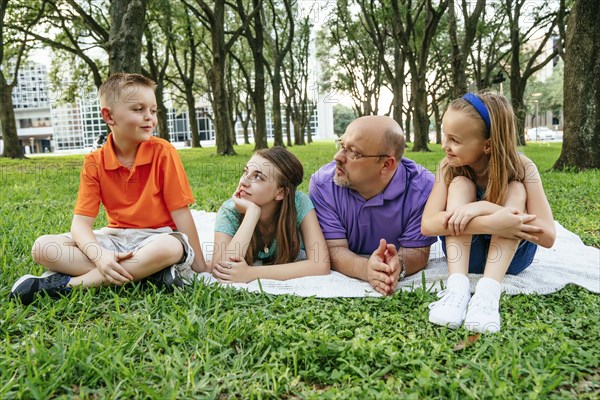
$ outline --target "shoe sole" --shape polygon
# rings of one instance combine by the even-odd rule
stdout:
[[[482,327],[480,323],[465,323],[464,325],[465,329],[472,332],[483,333],[496,333],[500,331],[500,324],[497,324],[492,322],[484,325]]]
[[[429,322],[440,326],[447,327],[451,329],[457,329],[462,325],[462,321],[455,323],[444,320],[438,319],[430,315],[429,318]]]
[[[19,298],[23,304],[28,304],[32,302],[33,298],[33,294],[31,294],[31,297],[26,298],[21,295],[21,293],[16,292],[16,289],[27,280],[33,278],[39,278],[36,276],[28,274],[23,276],[17,280],[11,289],[10,296],[13,298]],[[31,288],[31,284],[28,288],[29,289]],[[29,291],[27,292],[32,293],[30,289]],[[33,280],[32,283],[34,282]]]

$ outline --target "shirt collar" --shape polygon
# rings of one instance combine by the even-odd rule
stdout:
[[[351,194],[357,199],[361,200],[367,206],[375,206],[382,205],[385,201],[394,200],[405,191],[406,185],[406,170],[401,162],[400,162],[392,178],[384,190],[368,200],[366,200],[354,190],[350,190]]]
[[[104,156],[104,168],[107,170],[114,170],[123,166],[118,160],[114,149],[113,134],[110,133],[105,144],[102,149]],[[133,167],[152,163],[153,152],[152,147],[155,140],[152,136],[148,142],[141,143],[137,151]]]

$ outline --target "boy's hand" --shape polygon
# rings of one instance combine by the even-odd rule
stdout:
[[[122,285],[134,279],[132,275],[119,263],[133,257],[133,252],[129,252],[125,253],[121,252],[114,252],[114,255],[110,254],[112,252],[106,251],[104,253],[96,263],[98,269],[106,279],[109,282],[116,285]]]

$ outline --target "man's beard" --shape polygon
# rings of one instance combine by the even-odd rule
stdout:
[[[347,171],[337,164],[336,167],[342,169],[343,173],[345,174],[341,177],[336,174],[333,175],[333,179],[335,184],[338,186],[348,188],[352,188],[352,186]]]

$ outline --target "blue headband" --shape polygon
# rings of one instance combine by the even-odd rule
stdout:
[[[466,101],[470,103],[476,110],[483,120],[486,126],[488,134],[490,133],[491,124],[490,119],[489,113],[484,103],[478,96],[473,93],[466,93],[463,97]]]

